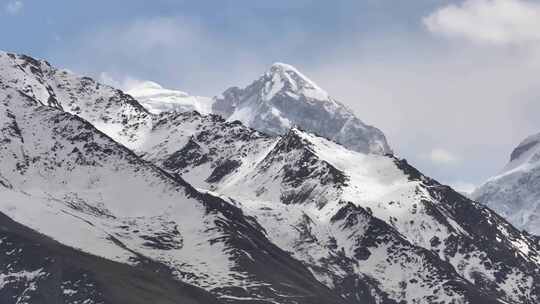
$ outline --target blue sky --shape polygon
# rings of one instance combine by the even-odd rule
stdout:
[[[285,1],[150,1],[59,1],[3,0],[4,8],[19,2],[20,9],[14,13],[4,11],[0,23],[0,32],[3,38],[4,47],[11,51],[28,53],[85,73],[98,73],[106,70],[111,73],[153,78],[165,85],[185,84],[208,94],[215,93],[215,88],[198,82],[194,84],[189,81],[196,75],[207,73],[202,69],[193,71],[190,66],[189,73],[172,72],[162,66],[155,65],[163,62],[147,57],[144,63],[138,54],[130,54],[134,45],[137,51],[171,61],[173,66],[184,67],[190,63],[203,61],[208,65],[228,69],[233,65],[260,64],[254,68],[264,68],[273,61],[284,61],[306,66],[320,64],[328,54],[352,43],[365,43],[385,32],[417,31],[421,29],[420,18],[436,7],[437,1],[420,0],[414,5],[396,4],[391,1],[311,1],[307,0]],[[139,50],[143,47],[137,40],[149,39],[134,33],[128,37],[121,37],[137,26],[150,28],[146,34],[151,36],[158,35],[159,27],[165,32],[174,27],[177,31],[169,34],[176,42],[157,42],[154,50]]]
[[[540,108],[538,74],[540,60],[540,5],[537,1],[515,0],[462,0],[458,1],[426,0],[405,1],[385,0],[327,1],[234,1],[62,1],[0,0],[0,25],[1,49],[45,58],[55,65],[100,78],[106,75],[120,84],[127,79],[153,80],[167,87],[180,89],[198,95],[216,95],[231,85],[245,85],[260,75],[274,61],[291,63],[312,78],[333,96],[353,109],[362,120],[383,129],[397,154],[439,180],[465,188],[480,183],[503,167],[513,147],[527,135],[540,132],[540,122],[537,118]]]

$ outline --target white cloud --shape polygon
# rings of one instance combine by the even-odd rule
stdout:
[[[507,161],[512,150],[522,138],[540,131],[540,122],[537,117],[540,110],[537,76],[540,64],[529,56],[528,50],[460,43],[456,41],[442,44],[432,39],[404,34],[391,36],[387,40],[380,38],[347,50],[343,48],[334,54],[329,53],[320,66],[307,66],[305,73],[338,100],[350,106],[365,122],[379,127],[387,136],[391,145],[400,157],[404,157],[423,172],[437,179],[450,181],[459,180],[465,175],[469,181],[479,183],[500,170]],[[444,165],[433,162],[429,155],[431,150],[438,147],[451,149],[451,154],[459,156],[457,162]]]
[[[144,84],[150,81],[142,80],[138,79],[131,76],[120,76],[118,79],[107,72],[101,72],[98,77],[99,82],[127,92],[135,88],[137,88]]]
[[[19,0],[15,1],[11,1],[6,4],[5,9],[7,13],[12,15],[16,15],[19,13],[20,13],[24,6],[23,2]]]
[[[423,172],[440,180],[455,181],[467,176],[468,181],[479,183],[503,167],[515,145],[523,138],[540,130],[540,123],[538,119],[540,94],[537,78],[540,63],[511,49],[474,44],[465,44],[452,40],[442,45],[428,36],[425,31],[416,34],[406,33],[383,33],[370,40],[360,37],[350,37],[342,44],[335,44],[325,50],[323,58],[305,51],[292,57],[290,49],[299,50],[295,37],[269,41],[269,45],[281,47],[268,47],[259,39],[242,38],[235,40],[210,30],[196,20],[175,17],[143,19],[123,24],[107,25],[54,46],[60,50],[55,57],[62,58],[67,65],[76,71],[98,75],[105,70],[109,75],[109,83],[124,89],[130,79],[149,79],[170,87],[197,95],[210,96],[218,94],[231,85],[245,85],[260,75],[271,61],[285,61],[295,65],[338,100],[352,108],[362,120],[383,129],[395,151]],[[429,154],[434,147],[452,147],[450,157],[435,156],[439,161],[435,162]]]
[[[423,22],[431,32],[452,37],[464,38],[474,42],[486,43],[502,45],[515,44],[524,44],[540,42],[540,4],[522,0],[467,0],[459,5],[451,4],[441,8],[424,18]]]
[[[101,72],[98,77],[99,82],[122,90],[126,90],[125,85],[127,80],[124,79],[120,80],[117,79],[108,73],[106,72]]]
[[[447,150],[440,148],[435,148],[431,150],[427,156],[431,162],[438,164],[450,164],[457,163],[460,159],[452,153]]]

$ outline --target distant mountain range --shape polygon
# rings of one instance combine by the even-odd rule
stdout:
[[[231,87],[219,96],[212,98],[191,96],[184,92],[165,89],[153,82],[142,82],[127,92],[153,113],[158,113],[166,111],[177,111],[182,112],[195,110],[202,114],[217,114],[230,121],[239,121],[247,126],[271,135],[282,135],[295,126],[299,126],[307,131],[316,133],[339,143],[352,150],[366,153],[393,154],[383,133],[376,128],[365,124],[348,108],[334,99],[316,84],[291,65],[276,63],[258,79],[245,88]]]
[[[361,122],[355,115],[294,68],[285,64],[276,64],[245,89],[232,88],[210,101],[148,83],[133,95],[55,67],[44,61],[21,55],[0,53],[0,261],[0,303],[275,303],[536,303],[540,301],[540,248],[535,238],[522,232],[488,208],[465,197],[419,172],[410,164],[394,156],[382,132]]]

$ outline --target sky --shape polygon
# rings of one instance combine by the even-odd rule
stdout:
[[[46,59],[54,65],[121,85],[129,80],[149,80],[196,95],[215,96],[231,86],[245,86],[257,78],[275,61],[292,64],[340,101],[348,106],[365,122],[381,129],[398,156],[406,159],[425,173],[460,190],[469,191],[503,168],[515,146],[528,135],[540,132],[540,30],[540,1],[526,0],[416,0],[406,1],[384,0],[316,1],[304,0],[246,1],[242,0],[198,1],[167,0],[139,1],[0,0],[0,49]]]

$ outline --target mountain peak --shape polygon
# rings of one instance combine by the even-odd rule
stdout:
[[[333,102],[326,91],[325,91],[309,78],[292,65],[279,62],[275,62],[270,68],[261,78],[260,81],[265,83],[264,90],[264,99],[269,100],[273,98],[275,94],[282,93],[288,94],[289,96],[304,97],[308,99],[329,102]]]
[[[511,163],[520,160],[527,161],[522,158],[529,158],[529,156],[540,149],[538,149],[540,142],[540,133],[532,135],[523,140],[513,151],[511,155]]]
[[[540,234],[540,219],[538,205],[540,198],[540,192],[537,190],[540,183],[540,133],[525,138],[512,152],[509,163],[507,163],[501,173],[490,178],[482,185],[473,192],[472,197],[480,202],[485,204],[505,217],[513,224],[519,228],[524,229],[534,234]]]
[[[365,153],[388,154],[392,152],[383,133],[378,129],[363,123],[354,113],[344,105],[335,100],[324,90],[314,82],[291,65],[278,62],[272,65],[266,73],[245,88],[231,88],[225,91],[220,97],[216,97],[211,111],[231,121],[238,120],[248,126],[265,133],[277,135],[286,134],[293,125],[307,131],[315,133],[341,144],[350,149]]]
[[[165,89],[161,85],[153,81],[138,81],[128,88],[128,92],[129,90],[144,89]]]
[[[274,62],[269,69],[265,74],[267,75],[282,74],[287,74],[291,76],[295,76],[303,79],[313,83],[309,78],[302,73],[295,67],[292,65],[286,63],[278,62]]]
[[[270,70],[279,70],[277,69],[286,70],[290,70],[297,71],[297,69],[293,66],[289,64],[281,62],[274,62],[271,67]]]
[[[489,180],[496,179],[505,175],[519,171],[526,171],[540,161],[540,133],[538,133],[527,137],[519,143],[519,144],[512,152],[510,156],[510,160],[505,166],[500,174]]]
[[[209,114],[211,110],[211,98],[199,96],[192,96],[185,92],[178,90],[168,89],[153,81],[137,81],[125,92],[137,99],[144,107],[152,113],[157,114],[168,111],[183,112],[197,111],[203,114]]]

